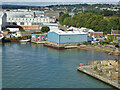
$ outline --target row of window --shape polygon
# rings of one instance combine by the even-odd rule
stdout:
[[[43,21],[41,20],[45,21],[49,21],[49,19],[44,19],[46,18],[42,19],[33,19],[25,18],[27,19],[23,18],[8,18],[8,20],[15,20],[19,21],[20,20],[24,20],[28,21],[28,20],[32,21],[36,20],[34,21]]]
[[[9,25],[17,25],[17,22],[8,22]],[[33,22],[32,25],[41,25],[41,23],[39,23]],[[20,22],[20,25],[25,25],[25,23],[24,22]],[[27,22],[27,24],[28,24],[28,23]]]
[[[41,23],[34,23],[36,22],[32,23],[32,25],[41,25]]]

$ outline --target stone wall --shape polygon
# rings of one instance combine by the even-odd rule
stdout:
[[[118,62],[115,60],[104,60],[100,61],[88,61],[88,64],[93,65],[101,65],[106,66],[107,65],[118,66]]]
[[[60,44],[48,41],[46,43],[58,46],[76,46],[80,43],[62,43]]]

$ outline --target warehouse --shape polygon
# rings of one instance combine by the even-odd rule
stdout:
[[[7,23],[6,18],[7,17],[6,13],[2,12],[0,12],[0,31],[7,29],[6,28]]]
[[[83,42],[87,42],[88,36],[89,35],[83,32],[77,31],[65,31],[57,30],[59,31],[49,32],[48,31],[47,38],[48,43],[51,43],[57,45],[57,44],[62,45],[67,45],[65,44],[73,45],[77,45],[79,43]]]
[[[37,30],[38,31],[43,24],[44,23],[49,23],[50,22],[50,18],[49,17],[45,17],[43,13],[42,15],[43,12],[31,12],[33,11],[29,12],[15,11],[8,11],[6,12],[7,16],[7,23],[8,23],[7,27],[14,28],[24,29],[24,30],[28,31],[35,30],[36,31]]]

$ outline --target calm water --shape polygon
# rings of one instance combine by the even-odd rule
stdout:
[[[76,70],[76,68],[79,64],[80,63],[84,63],[84,64],[91,60],[100,60],[113,59],[116,57],[114,56],[109,56],[106,54],[101,52],[91,51],[82,50],[74,49],[62,50],[58,50],[46,47],[45,47],[41,45],[32,44],[22,45],[18,43],[11,43],[13,44],[8,43],[0,47],[2,47],[2,70],[3,80],[2,84],[3,88],[112,88],[112,87],[102,82],[87,75]]]

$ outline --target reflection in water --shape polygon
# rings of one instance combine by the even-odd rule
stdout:
[[[46,47],[42,46],[44,45],[36,44],[24,44],[24,45],[17,43],[11,43],[13,44],[8,43],[3,46],[2,45],[3,53],[2,51],[3,69],[3,87],[6,88],[110,88],[112,87],[108,85],[85,74],[77,71],[76,68],[79,64],[80,63],[84,63],[85,65],[88,61],[95,60],[107,60],[108,58],[108,55],[102,52],[91,51],[76,49],[57,50],[52,48]],[[117,56],[110,56],[109,58],[112,59],[113,59]]]

